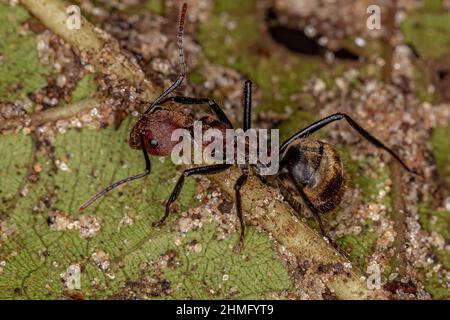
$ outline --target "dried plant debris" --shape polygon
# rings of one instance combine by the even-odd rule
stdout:
[[[61,100],[67,103],[71,101],[70,93],[76,88],[77,84],[83,77],[87,73],[89,68],[85,67],[79,57],[70,45],[64,43],[60,38],[49,31],[46,30],[36,35],[38,55],[42,64],[52,70],[57,76],[53,79],[49,79],[49,84],[36,93],[31,94],[30,99],[37,104],[35,111],[39,111],[46,108],[55,106],[59,104]]]
[[[86,238],[86,239],[94,237],[101,229],[101,225],[98,220],[95,216],[85,215],[81,216],[79,219],[73,220],[67,215],[61,212],[54,212],[48,217],[47,221],[49,226],[56,231],[77,230],[82,238]]]

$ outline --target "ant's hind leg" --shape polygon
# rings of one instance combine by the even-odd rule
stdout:
[[[333,241],[328,235],[326,232],[324,227],[320,216],[320,212],[318,210],[312,203],[304,192],[302,188],[298,188],[298,191],[304,202],[313,215],[320,230],[322,236],[327,239],[330,243],[333,243]]]
[[[227,169],[232,165],[228,164],[216,164],[218,165],[213,165],[188,169],[183,171],[182,175],[179,178],[166,204],[165,213],[161,220],[153,225],[157,227],[162,225],[169,215],[170,211],[170,207],[174,201],[175,202],[179,195],[183,186],[185,177],[193,175],[204,175],[218,173]]]
[[[417,172],[409,168],[395,152],[390,148],[383,144],[383,143],[368,132],[357,123],[349,116],[343,113],[336,113],[320,120],[315,122],[307,127],[301,130],[283,142],[280,148],[280,155],[284,152],[291,143],[297,139],[303,138],[308,136],[319,130],[327,125],[340,120],[344,120],[355,130],[363,137],[372,144],[378,148],[382,149],[388,152],[395,159],[409,172],[417,175]]]
[[[319,211],[309,199],[301,187],[296,183],[295,184],[297,188],[297,189],[305,204],[309,209],[312,213],[319,227],[322,237],[323,237],[341,254],[346,257],[347,257],[347,253],[342,250],[330,236],[326,232],[321,219]]]
[[[319,210],[318,210],[305,193],[302,187],[298,183],[292,175],[291,174],[291,179],[294,183],[305,205],[306,205],[313,215],[317,223],[320,230],[322,236],[327,239],[327,241],[331,244],[336,248],[337,248],[332,239],[328,235],[326,232],[321,219]]]

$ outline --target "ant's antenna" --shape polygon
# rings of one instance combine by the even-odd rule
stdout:
[[[184,47],[183,43],[184,29],[185,20],[187,9],[187,3],[184,3],[181,9],[179,20],[178,46],[179,52],[179,58],[180,72],[176,81],[165,90],[159,97],[154,100],[150,106],[145,112],[144,115],[152,112],[155,106],[159,104],[163,99],[177,88],[183,81],[185,77],[186,73],[186,66],[184,54]]]
[[[101,191],[97,193],[79,207],[79,211],[83,211],[97,200],[112,190],[118,187],[123,184],[133,180],[139,179],[149,174],[150,173],[146,171],[137,175],[128,177],[119,181],[115,182]]]

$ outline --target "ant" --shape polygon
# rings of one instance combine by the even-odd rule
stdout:
[[[333,243],[326,233],[321,220],[320,214],[330,212],[338,206],[342,199],[345,189],[344,166],[337,152],[330,144],[317,140],[309,139],[308,136],[329,124],[339,120],[344,120],[364,138],[377,147],[385,150],[409,172],[415,174],[400,158],[397,154],[369,133],[346,114],[336,113],[313,123],[295,134],[282,143],[279,151],[280,163],[278,173],[268,178],[260,176],[257,165],[249,164],[247,159],[246,164],[240,166],[241,174],[234,185],[237,215],[240,223],[240,237],[237,249],[241,248],[243,244],[245,228],[243,217],[241,195],[240,190],[245,184],[251,171],[260,177],[262,181],[271,184],[275,183],[290,200],[299,195],[303,203],[313,215],[324,238]],[[160,106],[168,102],[176,103],[180,105],[196,105],[207,104],[217,118],[211,116],[202,118],[205,127],[218,129],[222,131],[226,129],[233,129],[233,125],[217,103],[213,99],[178,96],[167,97],[172,92],[182,83],[186,75],[186,67],[183,44],[184,24],[188,5],[184,3],[180,12],[178,40],[180,72],[175,82],[168,87],[161,95],[154,100],[135,125],[131,131],[129,145],[134,149],[142,149],[145,162],[145,171],[139,174],[125,178],[112,184],[93,196],[79,208],[81,212],[94,202],[112,190],[128,182],[148,176],[151,171],[151,163],[149,155],[168,156],[177,142],[170,140],[171,134],[175,129],[183,128],[192,129],[192,122],[190,118],[180,111],[165,108]],[[191,168],[183,171],[176,184],[165,206],[165,214],[154,226],[161,226],[169,215],[171,206],[179,196],[186,177],[197,175],[205,175],[218,173],[229,169],[233,164],[221,163],[212,165]],[[243,98],[244,111],[243,122],[243,129],[245,133],[251,126],[252,90],[252,82],[248,80],[244,83]]]

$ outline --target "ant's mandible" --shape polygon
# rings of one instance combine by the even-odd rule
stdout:
[[[331,211],[337,207],[341,201],[345,188],[344,168],[341,159],[336,151],[330,144],[307,137],[330,123],[340,120],[344,120],[363,137],[375,146],[385,150],[393,157],[410,173],[417,174],[407,166],[394,151],[390,149],[360,126],[348,115],[341,113],[337,113],[313,123],[295,134],[282,143],[279,152],[280,164],[278,173],[268,178],[262,177],[263,181],[277,184],[288,199],[291,194],[299,195],[303,203],[313,215],[316,220],[322,235],[330,241],[324,229],[321,219],[319,214]],[[183,82],[186,75],[186,65],[184,57],[183,36],[187,6],[186,2],[181,8],[178,39],[180,72],[175,82],[171,85],[158,97],[152,103],[132,129],[129,142],[130,146],[134,149],[142,149],[146,166],[144,172],[115,182],[93,196],[80,207],[80,211],[85,209],[108,192],[130,181],[142,178],[150,174],[151,170],[151,163],[149,155],[168,156],[177,142],[171,140],[171,134],[175,129],[186,128],[192,128],[192,120],[182,112],[161,107],[167,102],[174,102],[182,105],[207,104],[215,114],[216,118],[206,117],[202,119],[204,128],[214,128],[222,131],[233,128],[232,124],[220,107],[213,99],[178,96],[167,97]],[[164,216],[154,226],[160,226],[168,217],[171,205],[175,202],[181,191],[186,177],[197,175],[204,175],[218,173],[229,169],[233,164],[222,163],[183,170],[166,204]],[[245,227],[243,218],[242,205],[240,190],[247,181],[252,164],[240,165],[241,173],[234,186],[236,201],[236,209],[240,224],[240,231],[239,248],[243,245]],[[244,106],[243,128],[244,132],[251,128],[252,84],[248,79],[243,86]],[[258,170],[252,170],[257,174]]]

